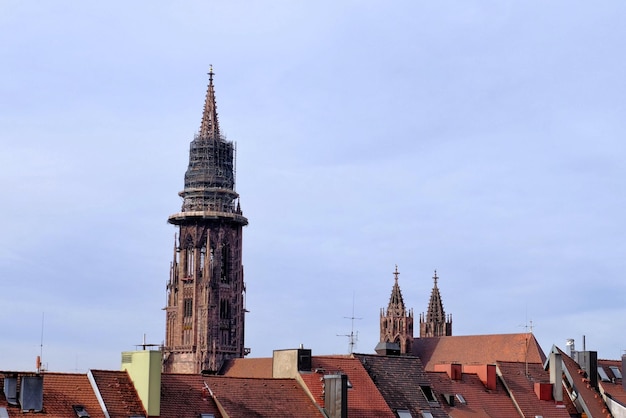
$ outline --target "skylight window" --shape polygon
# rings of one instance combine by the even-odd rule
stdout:
[[[613,373],[616,379],[622,379],[622,374],[620,368],[616,366],[609,366],[610,369]]]
[[[9,418],[9,416],[6,408],[4,407],[0,407],[0,418]]]
[[[432,390],[429,386],[420,386],[420,388],[425,397],[430,404],[434,404],[438,405],[438,403]]]
[[[608,382],[610,380],[607,374],[603,368],[599,366],[597,367],[597,371],[602,381]]]
[[[396,412],[399,418],[413,418],[409,410],[407,409],[397,409]]]
[[[457,396],[456,397],[459,402],[464,405],[468,403],[467,402],[463,396],[463,395],[459,393],[455,395]]]
[[[422,412],[421,413],[421,414],[423,418],[434,418],[432,414],[428,411],[424,411]]]
[[[200,418],[215,418],[215,415],[212,413],[201,413],[200,416]]]
[[[89,418],[90,416],[89,414],[83,405],[73,405],[72,407],[78,418]]]

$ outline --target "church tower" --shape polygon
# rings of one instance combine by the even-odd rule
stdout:
[[[394,343],[399,346],[400,354],[411,354],[412,350],[413,336],[413,313],[412,309],[408,311],[406,310],[401,291],[398,282],[399,273],[396,265],[394,274],[395,282],[391,294],[387,309],[382,308],[380,314],[380,341],[379,345],[386,343]]]
[[[438,278],[436,270],[435,270],[433,278],[434,282],[434,286],[431,293],[428,309],[426,314],[420,314],[420,338],[429,337],[452,336],[452,320],[451,315],[446,317],[440,293],[437,284]]]
[[[220,133],[213,81],[214,72],[211,66],[209,80],[200,128],[190,145],[189,164],[184,179],[184,189],[179,194],[182,198],[182,210],[168,217],[168,222],[178,228],[167,287],[166,336],[163,351],[163,371],[177,373],[217,372],[226,359],[244,357],[249,351],[244,345],[245,289],[242,259],[242,227],[249,223],[241,211],[238,194],[235,190],[235,145]]]

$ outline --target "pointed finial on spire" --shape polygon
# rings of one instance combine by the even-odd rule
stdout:
[[[213,82],[213,78],[214,74],[212,65],[210,65],[209,74],[209,84],[207,90],[199,135],[202,137],[211,137],[218,139],[220,136],[217,111]]]
[[[395,266],[395,270],[393,274],[394,274],[395,279],[396,283],[398,280],[398,276],[400,273],[399,274],[397,263]]]
[[[437,271],[435,268],[434,273],[434,277],[433,275],[434,283],[434,287],[437,287],[438,276],[437,275]]]

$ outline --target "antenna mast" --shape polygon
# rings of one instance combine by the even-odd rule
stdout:
[[[349,341],[349,354],[352,354],[354,352],[354,348],[358,339],[358,331],[354,332],[354,319],[361,320],[362,318],[354,316],[354,307],[355,303],[354,301],[355,297],[353,292],[353,296],[352,317],[343,317],[351,320],[351,329],[350,334],[337,334],[337,336],[343,336],[348,337]]]
[[[40,343],[40,354],[38,357],[37,355],[36,364],[37,373],[41,373],[44,369],[42,366],[43,350],[44,327],[44,312],[42,312],[41,330]]]

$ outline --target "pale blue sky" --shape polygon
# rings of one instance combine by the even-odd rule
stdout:
[[[237,145],[237,189],[250,224],[244,231],[244,260],[247,297],[246,345],[254,356],[270,356],[272,350],[306,345],[318,354],[347,353],[351,323],[353,297],[358,352],[371,353],[379,338],[379,310],[387,305],[397,263],[405,302],[417,315],[426,310],[436,268],[445,308],[453,317],[454,335],[523,332],[529,322],[545,350],[572,337],[582,349],[582,335],[601,358],[618,358],[626,346],[623,334],[626,312],[624,190],[626,183],[624,18],[625,2],[541,1],[282,1],[92,2],[3,0],[0,4],[0,187],[4,197],[0,208],[4,237],[0,244],[0,369],[33,369],[40,348],[42,313],[44,317],[44,363],[56,372],[119,367],[120,351],[134,349],[146,332],[149,343],[161,343],[164,333],[165,290],[175,231],[166,218],[179,210],[189,144],[200,123],[209,65],[213,63],[221,128]]]

